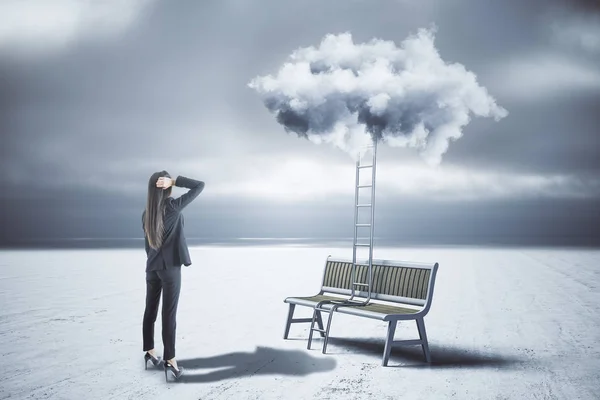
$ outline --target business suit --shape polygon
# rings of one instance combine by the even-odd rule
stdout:
[[[179,187],[184,187],[190,190],[178,198],[167,197],[164,203],[165,212],[163,218],[164,231],[163,236],[163,242],[160,248],[156,249],[151,248],[145,233],[144,225],[145,209],[142,215],[142,229],[144,229],[145,247],[147,256],[146,267],[146,305],[143,322],[143,352],[154,348],[154,326],[157,316],[161,290],[163,294],[162,323],[162,336],[164,348],[163,360],[169,360],[175,357],[176,316],[181,284],[181,265],[190,266],[192,263],[184,232],[184,219],[182,210],[194,200],[204,189],[204,182],[181,176],[178,176],[174,183]]]

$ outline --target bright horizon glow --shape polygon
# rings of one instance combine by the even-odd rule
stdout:
[[[377,198],[410,197],[414,198],[427,197],[438,201],[503,199],[544,197],[555,198],[585,198],[599,195],[600,183],[596,180],[587,180],[564,174],[543,174],[500,172],[470,169],[449,165],[430,167],[422,163],[404,164],[383,160],[378,161],[376,183]],[[278,160],[256,161],[253,166],[239,171],[239,175],[233,175],[208,178],[211,182],[207,184],[207,191],[201,195],[213,198],[230,196],[288,202],[292,201],[325,200],[333,197],[346,198],[354,196],[355,173],[354,163],[330,163],[308,158],[296,157]],[[360,174],[368,182],[370,176]],[[363,189],[366,196],[369,189]],[[176,188],[176,192],[186,189]]]

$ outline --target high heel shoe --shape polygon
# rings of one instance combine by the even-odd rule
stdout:
[[[168,383],[168,371],[170,370],[174,376],[175,380],[177,380],[182,376],[184,371],[183,367],[179,366],[176,370],[175,367],[167,361],[165,361],[164,364],[165,378]]]
[[[145,368],[147,371],[147,365],[148,361],[151,361],[155,367],[156,366],[160,363],[161,360],[160,357],[155,358],[147,352],[146,352],[144,356],[145,364]]]

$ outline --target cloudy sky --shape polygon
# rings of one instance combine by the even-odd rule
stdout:
[[[349,33],[356,44],[378,39],[400,45],[421,29],[433,29],[435,50],[446,64],[460,64],[507,114],[498,120],[471,114],[469,122],[458,131],[435,166],[416,148],[379,145],[377,179],[376,235],[414,242],[435,243],[458,241],[469,243],[587,243],[600,241],[600,4],[596,1],[529,0],[400,0],[264,1],[52,0],[1,0],[0,5],[0,120],[2,177],[0,243],[5,245],[36,238],[139,238],[148,177],[158,169],[206,181],[205,191],[185,212],[188,237],[352,237],[355,169],[352,156],[330,143],[317,144],[284,129],[249,83],[257,77],[275,76],[298,48],[318,48],[325,36]],[[414,54],[426,53],[417,46]]]

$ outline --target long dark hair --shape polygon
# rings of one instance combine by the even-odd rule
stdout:
[[[165,201],[171,194],[171,187],[164,189],[156,186],[157,178],[164,177],[172,178],[165,170],[159,172],[155,172],[150,178],[148,182],[148,190],[144,221],[144,230],[151,248],[158,249],[162,245],[163,237],[163,231],[164,227],[163,223],[163,219],[165,211]]]

